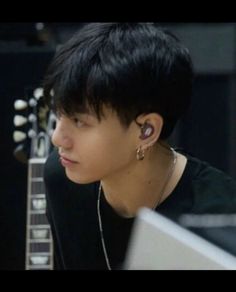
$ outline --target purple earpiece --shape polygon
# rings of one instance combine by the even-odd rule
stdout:
[[[153,126],[149,124],[145,123],[145,124],[141,126],[141,133],[140,137],[141,139],[145,139],[149,137],[153,134],[154,130]]]

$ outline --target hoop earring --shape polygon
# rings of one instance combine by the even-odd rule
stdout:
[[[138,161],[139,159],[139,161],[144,159],[145,154],[144,156],[145,151],[141,149],[141,145],[136,151],[136,157]]]

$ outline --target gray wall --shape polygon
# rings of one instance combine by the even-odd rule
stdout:
[[[166,24],[162,23],[161,25],[169,29],[177,35],[184,44],[188,47],[193,60],[196,77],[193,99],[193,105],[188,115],[181,121],[171,140],[176,144],[184,147],[191,152],[225,171],[235,178],[236,178],[236,89],[236,51],[235,47],[236,43],[236,23],[178,23]]]

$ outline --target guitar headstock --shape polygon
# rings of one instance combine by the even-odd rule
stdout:
[[[35,89],[27,89],[26,91],[25,98],[16,100],[14,104],[14,107],[17,113],[14,117],[14,125],[16,129],[13,133],[13,140],[18,144],[14,151],[15,156],[20,162],[27,163],[29,158],[43,158],[47,157],[50,151],[51,144],[50,142],[52,133],[55,126],[56,118],[55,116],[44,103],[43,96],[43,89],[39,87]]]

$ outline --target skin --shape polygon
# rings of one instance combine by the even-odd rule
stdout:
[[[133,217],[141,206],[152,208],[167,198],[171,193],[177,184],[183,173],[186,163],[186,159],[182,154],[177,154],[177,161],[173,173],[166,186],[163,194],[160,194],[169,172],[173,164],[173,156],[167,145],[164,147],[159,138],[163,124],[163,120],[161,116],[156,113],[141,115],[137,118],[137,122],[141,124],[145,122],[153,126],[154,130],[151,136],[144,139],[140,138],[141,130],[134,120],[128,127],[124,127],[120,122],[115,112],[111,109],[104,106],[104,118],[99,122],[93,113],[83,114],[78,114],[74,117],[68,117],[62,114],[57,122],[56,128],[52,137],[52,143],[59,148],[59,152],[67,177],[74,182],[82,184],[101,181],[105,197],[108,202],[120,216],[129,217]],[[136,159],[136,151],[139,146],[145,151],[145,158],[141,161]]]

